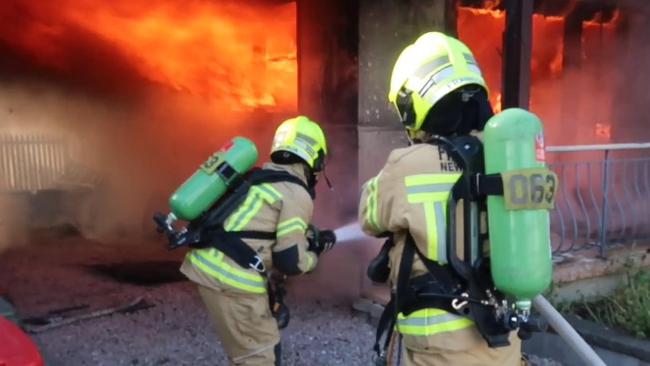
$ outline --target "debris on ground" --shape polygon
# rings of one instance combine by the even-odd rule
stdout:
[[[98,310],[83,314],[72,316],[65,316],[62,314],[72,311],[87,308],[89,305],[75,306],[49,312],[48,316],[40,316],[27,318],[22,320],[25,325],[26,330],[30,333],[35,334],[81,321],[105,316],[116,313],[126,314],[141,310],[155,306],[145,301],[143,297],[138,297],[125,305]]]

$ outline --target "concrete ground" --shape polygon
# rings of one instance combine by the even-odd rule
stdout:
[[[227,365],[226,358],[214,334],[194,286],[182,278],[176,270],[183,253],[166,251],[160,242],[156,243],[146,239],[108,245],[91,242],[77,237],[65,238],[46,237],[35,241],[33,245],[7,251],[0,255],[0,288],[4,288],[22,318],[44,315],[53,310],[83,305],[75,314],[80,314],[125,304],[140,296],[152,307],[127,314],[112,314],[33,334],[48,362],[48,366],[107,365]],[[315,274],[294,278],[290,281],[288,302],[292,315],[290,325],[282,332],[284,365],[371,365],[374,330],[366,315],[352,310],[352,304],[356,299],[360,279],[358,265],[344,258],[355,257],[352,247],[333,250]],[[118,271],[107,268],[106,264],[130,262],[135,266]],[[129,283],[137,265],[146,269],[137,275],[141,283]],[[552,361],[533,357],[533,365],[560,365]],[[71,310],[67,315],[75,315]]]
[[[22,318],[44,315],[53,310],[79,306],[87,307],[64,315],[76,315],[125,304],[140,296],[153,307],[128,314],[113,314],[33,334],[51,366],[100,365],[227,365],[226,358],[212,330],[205,311],[194,286],[180,275],[177,270],[183,251],[167,252],[160,241],[159,246],[147,240],[137,243],[104,245],[77,238],[41,238],[35,245],[9,250],[0,255],[0,288],[4,288]],[[349,269],[341,268],[342,275],[349,277],[344,289],[328,291],[330,280],[322,272],[291,279],[288,300],[292,316],[290,324],[283,332],[283,358],[286,365],[366,365],[371,362],[374,331],[364,315],[353,311]],[[149,265],[162,279],[170,282],[146,285],[118,281],[110,276],[104,265],[108,263],[144,261],[153,261]],[[145,280],[153,282],[156,276],[140,275]]]

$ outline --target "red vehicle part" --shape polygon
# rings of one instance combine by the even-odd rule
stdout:
[[[43,360],[36,346],[30,337],[29,337],[17,326],[5,318],[0,315],[0,366],[44,366]]]

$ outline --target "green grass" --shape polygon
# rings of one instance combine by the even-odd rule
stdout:
[[[560,312],[574,314],[607,326],[625,331],[637,337],[650,338],[650,270],[637,270],[627,271],[627,284],[621,287],[611,294],[597,300],[582,300],[569,303],[560,303],[556,306]]]

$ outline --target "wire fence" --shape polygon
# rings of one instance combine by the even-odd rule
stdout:
[[[555,208],[551,214],[552,245],[554,254],[562,254],[587,249],[597,249],[601,256],[605,256],[607,249],[622,245],[632,245],[650,238],[650,143],[638,144],[589,145],[549,147],[549,166],[558,174],[560,185]]]
[[[551,213],[552,246],[554,255],[589,249],[597,249],[601,256],[605,256],[607,249],[619,245],[628,245],[650,239],[650,143],[637,144],[587,145],[547,147],[549,165],[558,175],[560,184],[556,199],[556,207]],[[61,139],[43,136],[23,135],[0,135],[0,192],[33,192],[57,187],[62,184],[93,187],[99,179],[89,170],[80,168],[70,162],[67,144]]]

